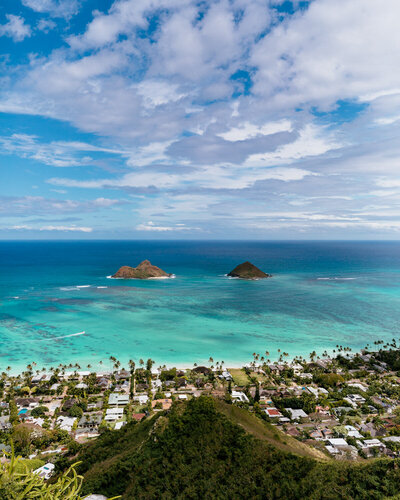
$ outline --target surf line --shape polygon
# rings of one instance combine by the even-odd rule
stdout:
[[[65,335],[66,336],[51,337],[53,338],[39,339],[42,341],[50,341],[55,340],[62,339],[70,337],[78,336],[82,335],[86,333],[87,332],[83,331],[81,332]]]

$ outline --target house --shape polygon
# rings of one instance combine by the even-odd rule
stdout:
[[[301,409],[284,408],[290,414],[291,420],[298,420],[302,418],[306,418],[309,416]]]
[[[63,411],[67,411],[69,410],[78,402],[77,399],[74,399],[73,398],[66,400],[63,404],[62,409]]]
[[[294,373],[297,377],[303,370],[303,366],[301,364],[293,362],[290,366],[293,370]]]
[[[133,400],[137,402],[141,405],[145,405],[148,402],[149,398],[147,394],[143,395],[135,395],[133,398]]]
[[[340,438],[332,438],[328,439],[328,441],[331,446],[336,449],[339,453],[334,452],[333,454],[337,456],[341,456],[351,458],[357,458],[358,454],[358,452],[357,448],[351,445],[347,444],[347,443],[344,439]]]
[[[6,432],[11,430],[12,429],[12,425],[9,421],[9,416],[1,416],[0,419],[0,431]]]
[[[219,378],[224,379],[227,381],[231,381],[233,380],[232,376],[228,370],[224,370],[220,376],[219,374]]]
[[[307,387],[307,390],[317,398],[321,395],[328,395],[328,391],[326,389],[319,387],[316,388],[312,387]]]
[[[312,439],[319,440],[323,440],[324,438],[324,437],[322,433],[319,429],[316,429],[310,432],[310,436]]]
[[[125,394],[113,393],[111,393],[109,397],[108,404],[111,407],[125,406],[129,404],[129,395]]]
[[[3,444],[5,443],[0,443],[0,455],[3,455],[7,453],[7,454],[12,452],[12,450],[11,446],[7,445]]]
[[[325,428],[321,431],[325,439],[328,439],[332,437],[333,436],[333,432],[332,429],[328,428]]]
[[[120,430],[125,424],[126,426],[126,422],[125,421],[121,421],[116,423],[114,429],[116,430]]]
[[[123,408],[111,408],[106,410],[105,420],[108,421],[115,421],[120,419],[123,418],[124,410]]]
[[[55,465],[51,463],[46,463],[46,464],[39,468],[33,471],[33,473],[38,475],[46,480],[48,480],[52,475],[54,471],[55,467]]]
[[[82,382],[80,383],[78,383],[75,387],[75,389],[80,389],[84,390],[88,389],[88,385]]]
[[[329,415],[330,413],[329,406],[325,406],[317,405],[316,408],[316,413],[322,415]]]
[[[270,407],[272,408],[267,408],[263,411],[267,414],[268,417],[273,418],[277,418],[282,417],[282,415],[278,409],[274,407]]]
[[[326,445],[325,448],[329,454],[333,455],[337,455],[341,453],[340,450],[331,445]]]
[[[348,387],[355,388],[363,392],[365,392],[369,389],[368,388],[367,386],[357,382],[353,382],[351,383],[347,383]]]
[[[354,427],[350,425],[345,425],[345,428],[347,432],[347,435],[348,437],[352,437],[358,439],[362,439],[363,437],[358,430]]]
[[[66,430],[67,432],[71,432],[74,424],[77,419],[76,417],[60,416],[59,416],[56,421],[56,425],[62,430]]]
[[[99,401],[87,404],[87,409],[90,410],[101,410],[103,406],[103,402],[104,401],[100,400]]]
[[[364,433],[368,433],[373,437],[386,435],[386,430],[384,429],[375,427],[373,423],[369,423],[361,424],[361,425],[359,430]]]
[[[345,439],[341,438],[330,438],[327,440],[331,446],[335,446],[334,447],[339,449],[341,447],[347,447],[348,445]]]
[[[345,401],[352,405],[354,409],[357,405],[359,405],[364,404],[366,400],[365,399],[365,398],[358,394],[349,394],[347,397],[343,398],[344,400]]]
[[[35,407],[39,405],[39,399],[37,398],[17,398],[15,401],[16,404],[18,408],[29,408],[33,409]]]
[[[122,380],[126,380],[130,378],[130,372],[129,372],[126,370],[122,370],[116,374],[115,375],[115,379],[118,381]]]
[[[248,403],[249,401],[248,397],[242,392],[240,391],[235,391],[233,390],[231,394],[233,400],[238,401],[244,402]]]
[[[161,404],[161,409],[164,410],[169,410],[172,405],[172,399],[160,399],[156,400],[153,400],[151,403],[153,409],[156,406],[160,406]]]
[[[50,415],[53,415],[56,409],[61,407],[62,404],[62,400],[52,400],[49,404],[45,405],[49,408],[49,411]]]
[[[78,428],[97,429],[101,423],[102,421],[102,416],[101,414],[85,413],[81,418],[78,423]]]
[[[111,382],[107,379],[105,377],[101,377],[97,379],[96,383],[101,389],[105,390],[110,388],[111,384]]]
[[[294,427],[287,428],[286,433],[291,436],[296,437],[300,436],[300,433],[297,428],[293,426]]]
[[[382,440],[386,442],[400,443],[400,436],[389,436],[387,437],[383,437]]]
[[[369,448],[385,448],[385,445],[379,440],[375,438],[373,439],[368,439],[364,440],[362,444],[364,449],[364,447]]]
[[[132,416],[133,420],[140,422],[142,419],[146,417],[146,414],[144,413],[133,413]]]

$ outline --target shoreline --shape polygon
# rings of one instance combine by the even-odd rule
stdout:
[[[38,370],[44,374],[51,369],[49,368],[58,369],[60,364],[66,366],[65,371],[69,372],[80,371],[85,371],[106,372],[113,371],[113,363],[107,358],[95,362],[92,360],[87,360],[79,362],[79,360],[71,361],[63,363],[51,363],[38,365],[34,371]],[[159,363],[153,360],[155,367],[164,367],[167,369],[176,368],[180,370],[190,370],[197,366],[205,366],[209,367],[221,361],[213,357],[213,362],[206,360],[202,360],[186,362],[184,361]],[[360,349],[347,351],[338,352],[333,349],[316,352],[316,359],[334,358],[340,354],[349,358],[362,353],[365,347]],[[250,354],[249,358],[243,361],[226,361],[224,358],[223,370],[235,369],[239,369],[249,365],[255,360]],[[270,364],[294,364],[301,355],[285,357],[280,363],[279,356],[269,356]],[[21,375],[26,369],[26,365],[20,368],[13,369],[10,363],[11,369],[7,375],[16,376]],[[129,360],[123,361],[116,356],[115,357],[121,364],[121,369],[128,369]],[[139,366],[139,359],[143,359],[144,365],[149,357],[145,356],[137,359],[129,358],[134,360],[138,368]],[[309,356],[302,356],[306,362],[310,362]],[[82,332],[70,335],[73,336],[82,335]],[[375,350],[371,345],[369,351],[374,352]],[[322,356],[323,351],[327,353],[327,356]],[[7,370],[0,368],[0,373]],[[75,368],[77,363],[81,368]],[[69,363],[74,365],[68,368]],[[36,362],[32,360],[28,364]],[[90,368],[86,367],[90,364]]]

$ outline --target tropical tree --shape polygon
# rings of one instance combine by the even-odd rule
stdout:
[[[0,498],[3,500],[84,500],[80,493],[82,487],[83,477],[77,474],[76,469],[77,463],[73,465],[53,483],[47,483],[44,479],[34,472],[28,470],[20,456],[15,456],[13,447],[9,461],[0,465]],[[114,500],[121,497],[115,497],[111,500]]]

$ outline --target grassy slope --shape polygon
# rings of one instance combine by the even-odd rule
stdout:
[[[380,499],[397,494],[400,481],[399,461],[380,460],[364,465],[356,465],[331,461],[325,462],[309,458],[315,452],[307,450],[294,440],[282,438],[276,430],[246,415],[238,408],[225,405],[205,396],[182,404],[177,404],[167,416],[157,416],[138,425],[128,425],[120,431],[109,432],[87,448],[80,457],[83,462],[82,471],[85,476],[85,493],[102,493],[109,496],[122,493],[124,499],[225,499],[229,498],[308,499]]]
[[[220,411],[230,419],[242,427],[247,432],[251,434],[258,439],[266,442],[285,452],[290,452],[302,456],[324,461],[330,460],[325,454],[298,441],[290,436],[285,434],[277,428],[272,425],[262,421],[254,415],[245,410],[234,405],[230,405],[222,401],[216,401],[217,407]]]

